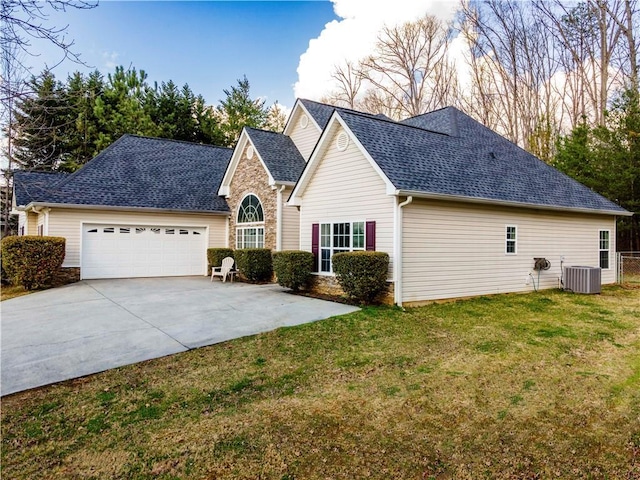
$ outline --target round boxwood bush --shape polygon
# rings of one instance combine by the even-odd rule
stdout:
[[[55,276],[59,271],[65,256],[65,239],[60,237],[36,236],[10,236],[3,238],[0,246],[3,267],[12,284],[23,286],[26,290],[31,290],[50,286]]]
[[[272,256],[270,249],[260,248],[253,248],[251,249],[241,249],[235,250],[234,255],[237,268],[245,279],[251,282],[262,282],[269,281],[273,275]]]
[[[273,268],[279,284],[284,287],[297,291],[306,287],[309,282],[314,263],[314,257],[311,252],[290,250],[292,251],[281,251],[273,253]]]
[[[333,270],[340,285],[347,295],[363,303],[371,303],[386,287],[386,282],[389,263],[389,257],[387,253],[371,251],[359,251],[355,252],[350,252],[338,253],[332,256],[332,260]]]

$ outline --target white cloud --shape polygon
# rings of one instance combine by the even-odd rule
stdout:
[[[335,14],[341,19],[327,23],[319,37],[310,40],[308,50],[301,55],[298,67],[298,80],[294,86],[294,95],[299,98],[319,99],[330,91],[332,82],[331,74],[335,66],[345,61],[355,62],[373,51],[377,34],[384,25],[391,26],[414,20],[428,13],[445,20],[450,20],[459,4],[456,0],[332,0]]]
[[[112,70],[117,66],[119,65],[117,61],[117,60],[120,55],[120,54],[116,52],[111,52],[105,51],[101,53],[103,61],[104,67],[110,70]]]

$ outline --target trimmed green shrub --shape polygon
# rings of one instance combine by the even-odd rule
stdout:
[[[260,282],[269,281],[273,273],[271,249],[255,248],[253,249],[239,249],[234,251],[237,268],[244,277],[251,282]]]
[[[220,267],[224,258],[229,257],[234,258],[234,251],[230,248],[207,248],[208,269],[208,273],[210,276],[212,267]]]
[[[313,269],[314,261],[314,257],[311,252],[291,250],[293,251],[281,251],[273,253],[273,267],[278,283],[282,286],[296,291],[307,286]]]
[[[50,286],[55,276],[59,271],[65,256],[65,239],[60,237],[34,236],[8,236],[3,239],[0,246],[3,267],[11,282],[15,285],[19,285],[29,290]]]
[[[385,289],[389,262],[389,257],[387,253],[371,251],[359,251],[355,252],[350,252],[338,253],[332,256],[332,260],[333,270],[339,283],[345,292],[350,296],[363,303],[370,303]]]

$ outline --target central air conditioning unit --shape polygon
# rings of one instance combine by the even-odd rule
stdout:
[[[564,269],[565,283],[565,289],[575,293],[594,294],[601,294],[601,270],[599,267],[579,266],[571,266]]]

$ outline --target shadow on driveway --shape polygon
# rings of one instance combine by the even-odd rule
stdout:
[[[167,278],[89,280],[4,301],[1,305],[1,375],[0,394],[5,395],[134,363],[283,327],[307,323],[356,311],[355,307],[286,293],[277,285],[255,285],[214,281],[204,277],[173,277]]]

